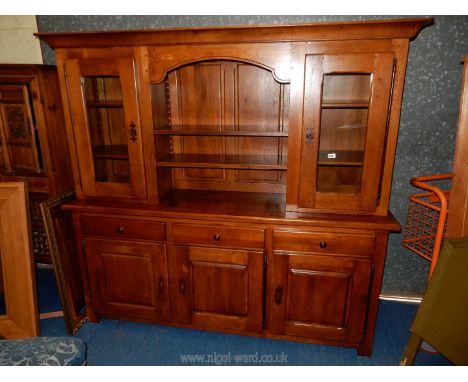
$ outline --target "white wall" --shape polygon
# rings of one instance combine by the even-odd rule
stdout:
[[[23,63],[34,64],[39,64],[43,62],[41,52],[39,40],[32,34],[37,32],[37,24],[35,15],[30,16],[26,15],[16,16],[12,16],[0,15],[0,63],[14,63],[19,64]]]

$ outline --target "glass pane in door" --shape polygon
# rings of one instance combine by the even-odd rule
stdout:
[[[130,170],[129,165],[127,131],[124,110],[120,77],[89,77],[84,77],[85,99],[86,103],[88,122],[90,140],[92,145],[92,150],[96,181],[103,182],[110,182],[125,183],[130,181]]]
[[[317,187],[317,191],[323,192],[356,194],[360,192],[366,136],[371,80],[371,74],[330,74],[324,76],[321,110],[321,116]]]

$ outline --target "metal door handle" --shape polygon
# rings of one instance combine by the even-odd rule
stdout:
[[[306,128],[305,135],[305,140],[307,145],[310,146],[312,145],[314,137],[313,129],[311,128]]]
[[[179,291],[181,295],[185,296],[186,292],[186,285],[185,280],[181,278],[179,281]]]
[[[160,276],[158,280],[159,293],[162,294],[164,294],[165,290],[165,281],[163,276]]]
[[[282,288],[280,286],[275,289],[274,298],[274,300],[275,304],[280,305],[282,301]]]
[[[129,126],[129,131],[130,139],[132,142],[136,142],[137,140],[137,135],[136,124],[132,121]]]

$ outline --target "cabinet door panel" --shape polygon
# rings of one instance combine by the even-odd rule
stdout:
[[[299,206],[304,209],[345,210],[373,212],[377,207],[387,126],[393,71],[393,53],[365,53],[367,54],[327,55],[306,55],[303,141],[301,153],[300,183]]]
[[[271,301],[270,305],[271,332],[290,335],[356,343],[360,341],[364,324],[370,276],[371,262],[367,260],[342,257],[334,257],[310,254],[294,254],[278,252],[273,254],[272,270]]]
[[[262,322],[263,255],[262,251],[251,251],[183,246],[175,246],[173,277],[172,284],[173,314],[177,322],[211,327],[228,328],[249,331],[260,331]]]
[[[131,198],[145,198],[146,193],[140,123],[137,94],[136,66],[132,57],[123,58],[119,57],[112,61],[70,59],[65,62],[65,72],[73,124],[73,133],[78,153],[78,161],[83,194],[89,196]]]
[[[0,152],[2,167],[9,173],[16,175],[36,175],[40,174],[43,168],[42,158],[40,153],[37,132],[35,128],[35,119],[34,112],[29,100],[30,96],[30,90],[29,86],[23,85],[8,85],[0,84]]]
[[[106,315],[107,314],[142,319],[169,320],[169,314],[166,257],[166,249],[164,244],[151,244],[132,242],[125,242],[97,239],[86,239],[86,255],[90,282],[91,286],[93,307],[98,314]]]

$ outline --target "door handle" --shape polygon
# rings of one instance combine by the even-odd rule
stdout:
[[[282,302],[282,286],[281,288],[280,286],[276,288],[274,294],[274,301],[276,305],[280,305]]]
[[[312,146],[313,141],[314,137],[314,133],[312,128],[306,128],[305,133],[305,141],[308,146]]]
[[[130,139],[132,142],[136,142],[137,140],[137,135],[136,124],[132,121],[129,126],[129,131]]]
[[[159,293],[162,294],[166,293],[165,292],[165,281],[163,276],[161,275],[158,280]]]
[[[179,280],[179,291],[182,296],[185,296],[186,292],[186,284],[184,279],[182,278],[180,279]]]

